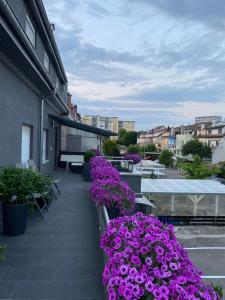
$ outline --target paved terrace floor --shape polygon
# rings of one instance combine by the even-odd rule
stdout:
[[[102,266],[101,263],[101,256],[98,244],[98,234],[97,219],[93,203],[90,201],[88,192],[89,184],[84,182],[79,175],[60,172],[56,172],[55,177],[61,178],[61,188],[62,194],[58,199],[52,203],[49,213],[47,213],[44,222],[36,211],[31,214],[28,219],[27,230],[25,235],[16,237],[5,237],[0,234],[0,245],[4,243],[7,247],[6,260],[0,264],[0,299],[43,299],[47,300],[52,299],[97,300],[104,299],[101,281]]]

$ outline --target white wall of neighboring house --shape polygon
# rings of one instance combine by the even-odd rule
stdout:
[[[216,163],[220,162],[225,161],[225,138],[223,138],[220,143],[216,146],[212,153],[212,163]]]

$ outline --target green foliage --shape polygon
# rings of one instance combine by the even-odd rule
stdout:
[[[31,198],[32,193],[37,193],[44,194],[48,190],[48,186],[52,183],[52,178],[45,176],[40,173],[36,172],[31,169],[24,169],[12,167],[8,167],[6,168],[2,168],[0,172],[0,192],[3,201],[14,204],[25,203]]]
[[[218,172],[218,170],[213,167],[213,166],[209,164],[203,163],[200,157],[201,156],[195,155],[194,157],[194,161],[192,162],[188,162],[180,163],[179,167],[183,170],[187,179],[204,179],[209,177]]]
[[[197,155],[201,157],[210,157],[211,155],[211,148],[206,144],[204,144],[197,140],[191,140],[184,145],[182,149],[182,154],[185,155],[189,155],[189,154],[193,155]]]
[[[212,283],[213,288],[217,294],[221,297],[222,300],[223,298],[223,290],[222,286],[218,285],[213,285]]]
[[[110,156],[119,156],[119,150],[118,150],[116,142],[113,140],[108,140],[104,142],[103,148],[104,154]]]
[[[131,132],[127,132],[123,138],[123,141],[125,146],[134,145],[137,143],[137,132],[133,131],[129,131]]]
[[[173,158],[173,154],[170,150],[166,149],[164,150],[163,150],[161,155],[159,157],[159,162],[164,165],[168,168],[171,166],[172,166],[173,161],[172,156]]]
[[[225,162],[221,162],[219,163],[214,165],[214,166],[218,171],[217,175],[221,178],[224,178],[225,180]]]
[[[84,155],[84,160],[85,162],[89,162],[90,159],[95,156],[95,152],[90,150],[89,150],[85,152]]]
[[[132,154],[139,154],[140,152],[140,147],[137,145],[129,145],[127,151],[127,153]]]
[[[122,128],[122,129],[119,130],[119,135],[118,136],[120,141],[121,139],[121,142],[124,138],[124,137],[127,133],[127,131],[126,130]]]
[[[149,144],[145,146],[145,152],[156,152],[157,150],[156,145],[154,144]]]

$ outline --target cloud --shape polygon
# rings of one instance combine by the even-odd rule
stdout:
[[[196,106],[203,114],[223,112],[225,95],[224,83],[225,79],[225,37],[223,37],[225,5],[224,1],[202,0],[131,0],[104,1],[78,0],[44,0],[50,21],[56,23],[55,35],[69,80],[69,88],[79,108],[81,113],[116,114],[124,118],[133,118],[140,123],[139,128],[149,128],[153,124],[157,125],[163,123],[169,125],[175,122],[191,122],[196,112]]]
[[[175,18],[180,18],[187,21],[201,23],[214,29],[219,30],[225,30],[225,21],[224,17],[225,13],[225,2],[221,0],[217,1],[213,0],[169,0],[156,0],[158,1],[152,0],[135,0],[131,3],[135,3],[140,7],[141,4],[144,4],[145,9],[147,8],[151,11],[155,9],[171,17]],[[127,6],[130,1],[126,0]]]

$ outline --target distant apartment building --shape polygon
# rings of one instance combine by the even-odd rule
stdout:
[[[102,129],[111,131],[118,134],[118,117],[111,117],[96,115],[83,115],[81,119],[82,123]],[[117,136],[115,136],[111,138],[113,139],[117,139]]]
[[[202,123],[206,123],[210,122],[214,123],[221,122],[222,120],[222,116],[214,115],[210,116],[203,116],[195,117],[195,124]]]
[[[137,143],[140,145],[155,144],[157,148],[161,149],[162,139],[162,135],[166,128],[165,126],[158,126],[150,130],[143,132],[139,132],[137,140]]]
[[[118,129],[121,130],[119,129],[124,129],[128,132],[133,131],[135,131],[135,121],[127,121],[119,120],[118,123]]]

